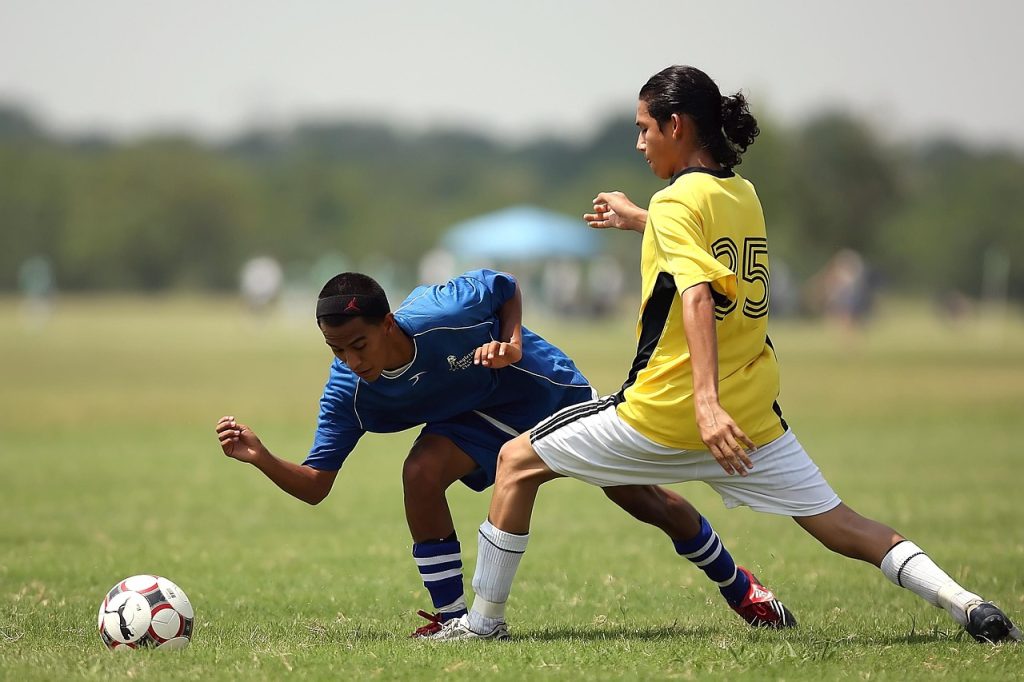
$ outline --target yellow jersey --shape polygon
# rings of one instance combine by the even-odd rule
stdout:
[[[787,428],[778,404],[779,378],[776,356],[767,335],[769,299],[769,272],[766,230],[761,205],[752,184],[729,169],[715,170],[690,168],[677,175],[669,186],[653,195],[641,247],[642,300],[637,327],[638,348],[630,373],[618,395],[618,416],[650,439],[667,447],[691,450],[707,450],[699,435],[694,409],[692,368],[683,323],[681,293],[696,284],[709,283],[714,296],[718,349],[720,403],[756,445],[761,446],[781,436]]]

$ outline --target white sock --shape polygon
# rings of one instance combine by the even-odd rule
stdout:
[[[980,597],[964,589],[941,569],[915,543],[905,540],[894,545],[883,559],[881,565],[881,570],[890,581],[913,592],[934,606],[944,608],[962,626],[967,623],[967,608],[972,602],[982,601]]]
[[[505,532],[493,526],[488,520],[480,526],[478,538],[478,551],[477,562],[472,584],[476,596],[469,614],[469,627],[476,632],[489,632],[500,622],[504,621],[505,607],[517,569],[528,542],[529,534],[519,535]]]

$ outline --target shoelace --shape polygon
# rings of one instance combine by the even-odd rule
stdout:
[[[429,621],[429,623],[416,629],[414,635],[430,634],[437,631],[443,626],[441,616],[440,614],[431,614],[419,609],[416,614]]]

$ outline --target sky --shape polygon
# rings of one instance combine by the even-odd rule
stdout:
[[[670,64],[685,63],[703,68],[728,92],[744,89],[756,114],[793,124],[824,109],[842,107],[868,118],[890,140],[945,133],[988,145],[1024,148],[1024,83],[1019,31],[1024,22],[1024,3],[1009,1],[934,2],[865,0],[857,2],[644,1],[566,0],[387,2],[311,0],[280,1],[0,0],[0,100],[26,107],[49,129],[69,133],[100,133],[125,138],[173,130],[214,138],[228,137],[252,126],[286,127],[300,120],[349,119],[374,120],[417,131],[439,126],[466,129],[513,141],[541,134],[581,140],[612,114],[632,114],[638,89],[653,73]]]

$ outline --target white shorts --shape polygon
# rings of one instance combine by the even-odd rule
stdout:
[[[719,493],[727,507],[747,506],[758,511],[790,516],[811,516],[831,510],[841,502],[791,431],[749,454],[753,467],[746,476],[728,475],[708,450],[680,450],[660,445],[650,440],[619,417],[612,395],[565,408],[536,426],[530,436],[533,448],[550,469],[557,473],[601,487],[659,484],[693,481],[704,481]]]

